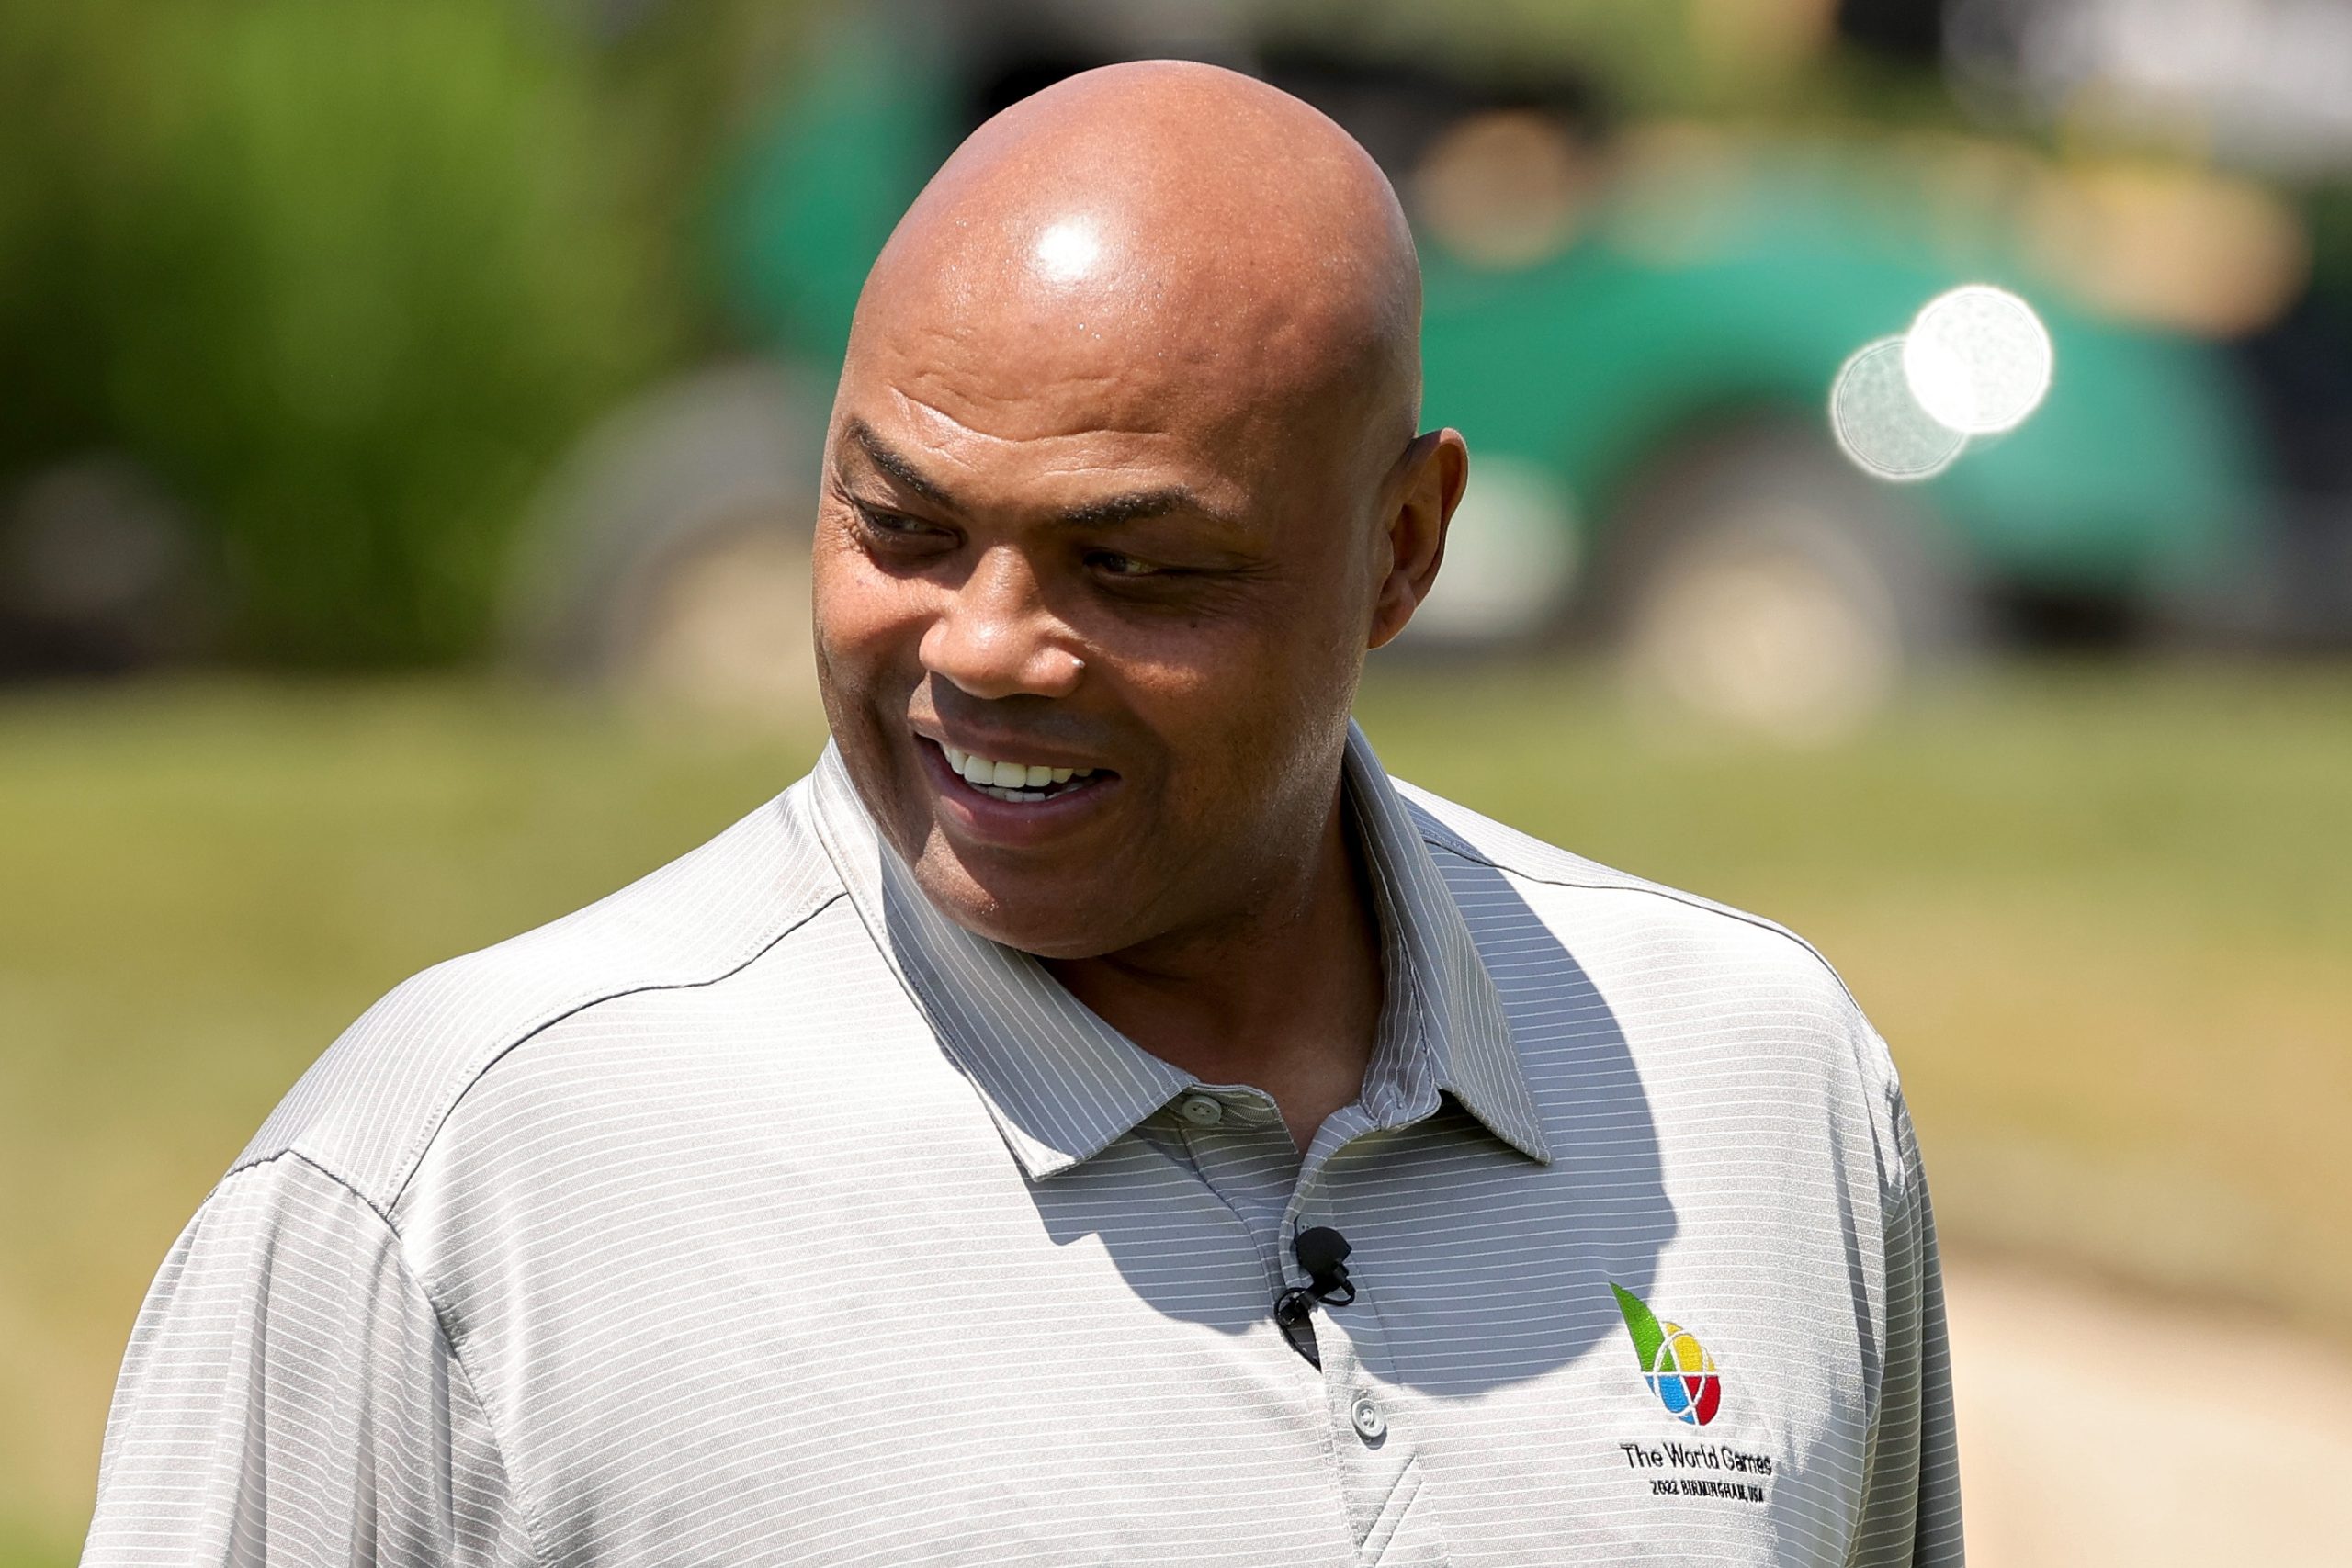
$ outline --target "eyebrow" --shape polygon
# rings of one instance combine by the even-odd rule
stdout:
[[[963,510],[954,497],[922,472],[910,460],[884,442],[862,419],[851,419],[845,432],[866,455],[871,463],[908,490],[933,503],[951,510]]]
[[[1222,522],[1233,522],[1228,513],[1206,503],[1188,487],[1178,485],[1117,494],[1080,503],[1056,513],[1054,521],[1068,526],[1098,527],[1144,520],[1185,509]],[[845,431],[876,468],[915,494],[949,511],[963,509],[953,494],[920,469],[913,462],[881,439],[863,420],[851,419]]]

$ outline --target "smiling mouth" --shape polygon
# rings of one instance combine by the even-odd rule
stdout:
[[[1092,767],[1073,768],[1016,762],[983,757],[935,741],[951,768],[974,791],[1009,804],[1038,804],[1081,790],[1110,775]]]

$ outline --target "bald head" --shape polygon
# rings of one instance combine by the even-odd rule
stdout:
[[[1303,852],[1345,866],[1334,813],[1348,717],[1365,653],[1400,629],[1431,581],[1467,460],[1453,432],[1417,435],[1419,275],[1409,233],[1386,180],[1359,146],[1308,106],[1248,78],[1206,66],[1165,62],[1114,67],[1067,80],[999,115],[957,150],[907,213],[871,273],[856,315],[830,433],[814,559],[820,680],[837,745],[878,826],[936,907],[992,939],[1049,958],[1087,958],[1251,919],[1295,897]]]
[[[1019,367],[1035,358],[1101,384],[1101,406],[1069,412],[1117,418],[1136,403],[1218,423],[1308,417],[1310,423],[1366,439],[1365,457],[1394,455],[1412,434],[1418,412],[1419,276],[1410,233],[1388,180],[1347,132],[1302,101],[1250,77],[1206,64],[1159,61],[1107,67],[1069,78],[1001,112],[964,142],[906,213],[868,278],[852,337],[853,357],[880,334],[916,331],[965,343],[988,361]]]

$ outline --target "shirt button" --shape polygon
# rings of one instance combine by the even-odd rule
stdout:
[[[1193,1095],[1182,1100],[1179,1107],[1179,1113],[1183,1120],[1197,1127],[1210,1127],[1217,1125],[1224,1117],[1224,1107],[1216,1098],[1204,1095]]]
[[[1352,1424],[1363,1438],[1368,1442],[1376,1440],[1385,1434],[1386,1427],[1385,1417],[1368,1396],[1361,1396],[1354,1402],[1351,1411]]]

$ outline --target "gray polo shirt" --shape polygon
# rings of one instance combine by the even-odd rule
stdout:
[[[1388,996],[1364,1089],[1299,1156],[1265,1095],[1202,1081],[1141,1051],[1080,1006],[1034,962],[943,919],[879,841],[837,758],[703,848],[593,908],[406,982],[350,1029],[295,1088],[173,1247],[135,1326],[111,1416],[86,1562],[1029,1564],[1958,1563],[1960,1515],[1933,1228],[1910,1127],[1884,1047],[1817,955],[1771,924],[1606,869],[1388,780],[1355,734],[1345,792],[1379,898]],[[1309,1317],[1317,1366],[1275,1325],[1276,1295],[1305,1282],[1291,1240],[1317,1224],[1345,1235],[1357,1299]]]

